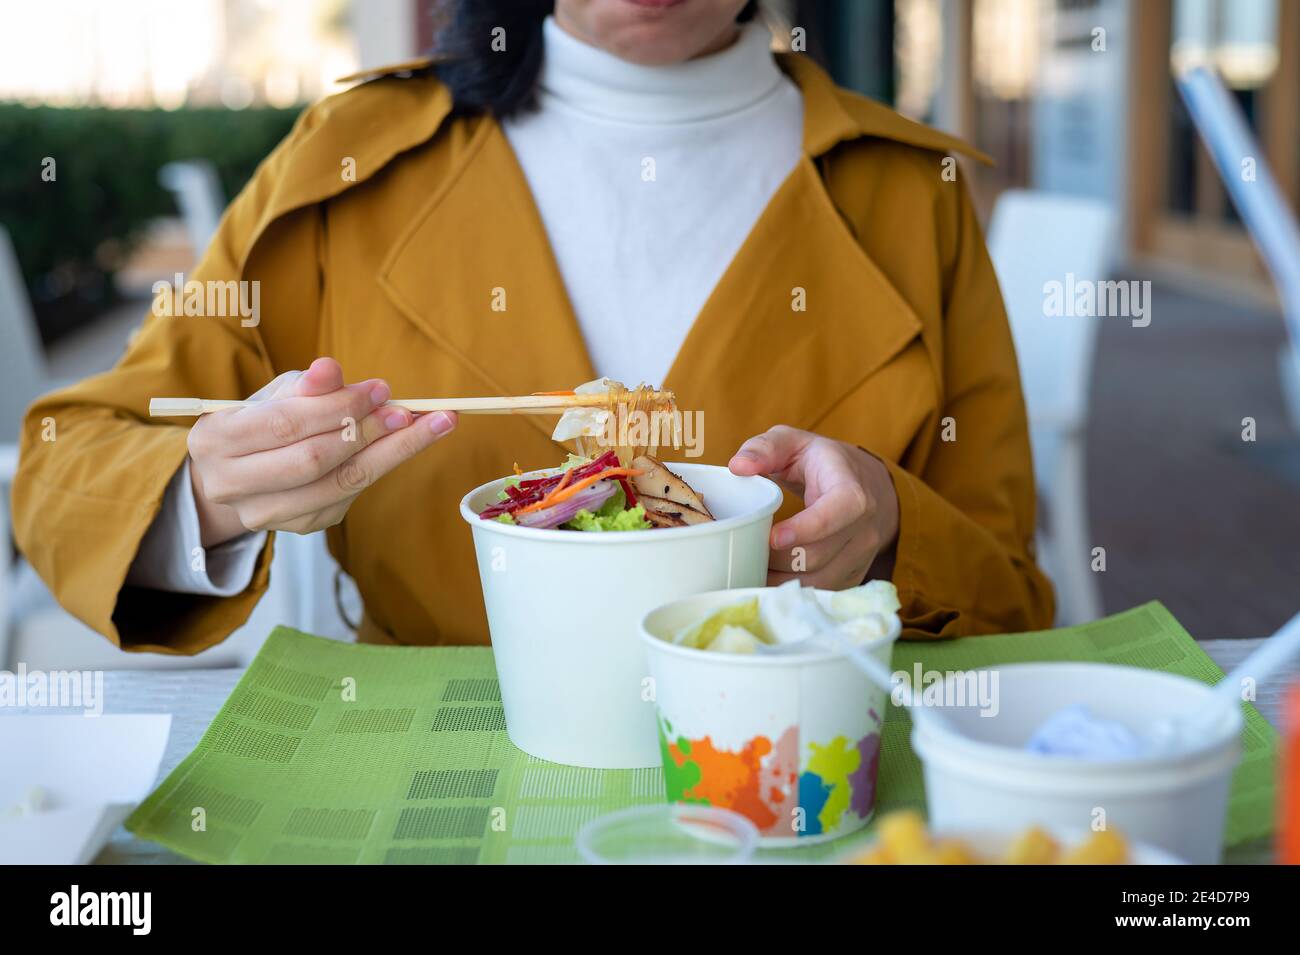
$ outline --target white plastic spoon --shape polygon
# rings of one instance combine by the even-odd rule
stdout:
[[[1240,705],[1242,680],[1249,677],[1257,683],[1264,682],[1300,651],[1300,617],[1299,613],[1214,686],[1209,705],[1160,719],[1144,727],[1133,728],[1116,721],[1101,719],[1081,705],[1067,707],[1055,714],[1036,730],[1028,744],[1030,749],[1060,755],[1082,755],[1130,758],[1159,757],[1189,749],[1212,733],[1214,723],[1220,720],[1225,706]]]
[[[923,706],[907,681],[895,682],[888,668],[873,656],[860,648],[846,637],[818,602],[814,593],[811,601],[800,591],[796,604],[801,614],[814,630],[814,637],[787,643],[759,644],[759,653],[776,655],[804,652],[820,637],[826,637],[877,686],[888,694],[890,699],[913,714],[926,709],[926,718],[943,719],[933,708]],[[784,587],[800,586],[796,580],[780,585]]]
[[[1220,703],[1239,705],[1244,701],[1241,694],[1243,680],[1250,678],[1257,684],[1265,682],[1300,653],[1300,614],[1297,614],[1219,681],[1213,689],[1214,698]],[[1158,721],[1145,736],[1150,745],[1164,751],[1183,747],[1203,736],[1208,726],[1218,715],[1214,707],[1185,714]]]

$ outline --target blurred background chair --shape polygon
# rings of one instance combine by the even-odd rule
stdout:
[[[9,499],[18,458],[18,438],[23,411],[38,395],[52,386],[47,379],[44,354],[39,338],[35,319],[8,231],[0,225],[0,669],[3,669],[12,632],[12,613],[17,572],[10,543]]]
[[[8,231],[0,224],[0,447],[13,448],[17,442],[22,414],[28,405],[41,393],[54,387],[48,378],[44,353],[38,333],[36,321]]]
[[[1099,591],[1091,566],[1093,542],[1089,535],[1086,490],[1086,439],[1093,360],[1101,319],[1095,316],[1050,316],[1045,313],[1045,283],[1065,283],[1070,274],[1078,281],[1098,281],[1106,279],[1116,238],[1116,216],[1108,204],[1096,200],[1010,189],[998,199],[988,228],[988,246],[1001,286],[1016,347],[1029,419],[1036,480],[1042,508],[1039,536],[1040,561],[1056,586],[1058,624],[1071,625],[1095,619],[1103,613]]]
[[[30,565],[13,559],[9,498],[18,458],[17,438],[24,411],[37,396],[72,382],[51,375],[31,305],[8,232],[0,226],[0,670],[13,668],[20,660],[30,669],[143,669],[244,666],[250,662],[271,630],[279,623],[335,639],[351,639],[351,632],[337,611],[334,593],[337,566],[327,551],[323,534],[277,536],[270,588],[245,625],[220,645],[193,657],[124,653],[60,608]],[[196,258],[206,248],[219,223],[225,202],[214,166],[205,160],[168,163],[159,173],[159,182],[173,194]],[[353,619],[359,617],[360,602],[348,577],[341,580],[343,601]],[[106,353],[99,364],[106,369],[118,356]]]
[[[217,229],[226,204],[216,168],[207,160],[196,159],[170,162],[161,167],[158,174],[159,183],[172,194],[196,256],[206,249]]]
[[[1203,65],[1179,76],[1178,90],[1233,202],[1277,289],[1288,340],[1278,351],[1279,379],[1292,428],[1300,433],[1300,224],[1289,207],[1268,160],[1268,154],[1247,122],[1239,104],[1218,73]],[[1252,175],[1242,174],[1248,163]]]

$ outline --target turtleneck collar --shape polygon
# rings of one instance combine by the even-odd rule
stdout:
[[[716,53],[682,63],[660,66],[647,66],[631,63],[573,37],[548,16],[544,24],[544,60],[539,79],[540,95],[595,118],[634,124],[664,124],[696,122],[737,112],[764,99],[784,78],[770,50],[770,33],[760,23],[743,24],[735,43]]]

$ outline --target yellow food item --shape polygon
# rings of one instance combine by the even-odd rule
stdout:
[[[739,603],[719,609],[703,621],[690,629],[677,641],[680,646],[701,649],[708,648],[724,627],[730,626],[742,628],[749,631],[758,641],[769,642],[764,637],[764,630],[760,620],[758,598],[750,598]]]
[[[997,863],[1023,865],[1070,864],[1126,864],[1130,861],[1127,843],[1123,836],[1114,830],[1097,831],[1081,844],[1066,850],[1046,831],[1038,827],[1031,827],[1020,834],[1007,849],[1001,860],[981,858],[968,844],[959,839],[931,837],[921,814],[913,810],[903,810],[886,815],[878,824],[876,844],[852,859],[853,864],[870,865],[961,865]]]
[[[1032,827],[1019,835],[1007,850],[1003,860],[1005,864],[1021,865],[1025,864],[1032,865],[1052,864],[1060,857],[1061,847],[1050,835],[1040,828]]]
[[[857,856],[853,861],[854,864],[863,865],[887,865],[894,864],[888,853],[882,845],[876,845]]]
[[[909,810],[892,813],[882,819],[878,828],[879,841],[893,864],[912,864],[909,860],[916,859],[930,848],[930,840],[923,817],[918,812]]]
[[[943,865],[975,865],[981,862],[966,845],[959,840],[953,839],[943,839],[934,843],[924,855],[922,861],[918,864]]]
[[[1064,853],[1058,861],[1062,864],[1112,865],[1127,864],[1129,860],[1127,844],[1121,835],[1112,830],[1094,831],[1086,842]]]

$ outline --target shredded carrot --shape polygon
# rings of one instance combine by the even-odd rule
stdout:
[[[516,461],[513,465],[513,469],[514,473],[517,477],[522,477],[523,473],[520,467]]]
[[[571,468],[564,472],[559,483],[548,494],[544,496],[544,500],[550,498],[568,485],[572,478],[574,470]]]
[[[577,393],[573,390],[557,390],[555,391],[542,391],[531,393],[532,396],[573,396]]]
[[[607,469],[566,486],[564,480],[548,495],[542,499],[516,511],[516,515],[525,514],[557,504],[575,495],[582,490],[601,480],[622,476],[633,477],[643,474],[644,470],[619,467]],[[566,478],[571,476],[572,471],[566,472]]]
[[[563,472],[560,480],[556,486],[546,493],[536,502],[532,505],[529,505],[529,509],[535,507],[539,509],[548,506],[552,500],[554,495],[567,486],[574,474],[574,470],[572,468]],[[519,513],[523,513],[525,509],[521,509]]]

